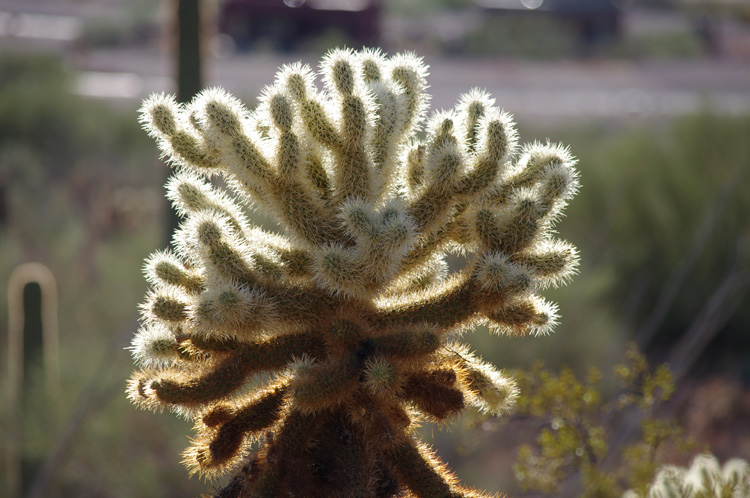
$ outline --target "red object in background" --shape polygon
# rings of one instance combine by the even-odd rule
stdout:
[[[341,33],[346,36],[353,42],[369,46],[378,44],[380,5],[378,1],[368,0],[227,0],[221,6],[219,12],[219,32],[232,38],[239,51],[251,49],[256,42],[263,40],[269,41],[274,49],[284,51],[299,48],[299,44],[330,31]]]

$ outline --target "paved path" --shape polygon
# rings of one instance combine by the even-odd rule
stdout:
[[[475,86],[488,90],[505,109],[523,118],[560,119],[619,118],[634,116],[645,117],[664,117],[695,112],[706,109],[723,114],[750,113],[750,63],[739,61],[673,61],[638,63],[614,62],[563,62],[541,63],[425,57],[430,69],[429,82],[433,108],[452,107],[458,95]],[[80,53],[72,59],[79,73],[78,91],[85,95],[113,98],[140,99],[154,91],[174,92],[171,59],[154,53],[119,51]],[[271,83],[279,65],[301,59],[299,55],[280,56],[260,55],[214,59],[207,63],[206,84],[223,86],[233,93],[251,100],[265,84]]]

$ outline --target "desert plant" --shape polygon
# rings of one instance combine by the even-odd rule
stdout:
[[[378,51],[335,50],[321,64],[324,92],[316,88],[312,71],[299,63],[283,67],[252,113],[220,89],[206,90],[184,107],[166,95],[152,95],[142,107],[143,124],[178,171],[168,184],[168,196],[185,219],[174,238],[174,250],[154,253],[147,261],[146,272],[152,287],[143,305],[143,325],[133,342],[134,357],[141,367],[129,381],[128,395],[137,406],[155,410],[170,409],[194,419],[196,436],[184,459],[191,472],[213,477],[238,466],[240,471],[215,496],[416,496],[424,498],[483,495],[462,487],[413,431],[420,420],[445,422],[468,406],[495,414],[506,412],[516,398],[515,382],[456,342],[461,333],[482,321],[496,333],[516,336],[547,333],[556,322],[556,308],[539,297],[538,290],[565,282],[576,269],[577,250],[552,236],[552,227],[578,185],[573,159],[564,146],[534,143],[518,148],[513,121],[483,92],[474,90],[461,97],[454,110],[432,114],[422,139],[417,138],[427,106],[425,66],[416,56],[400,54],[388,59]],[[250,224],[240,205],[244,202],[273,216],[283,231],[278,234]],[[220,172],[234,194],[230,197],[206,179]],[[448,269],[447,252],[463,254],[464,267]]]
[[[606,380],[599,369],[591,367],[582,381],[567,367],[556,374],[546,370],[539,362],[530,370],[513,372],[522,393],[512,416],[502,422],[511,422],[515,419],[537,423],[540,427],[535,444],[520,446],[514,468],[515,476],[523,490],[540,491],[550,496],[569,496],[615,498],[622,496],[624,487],[642,491],[651,483],[669,452],[687,454],[695,452],[698,444],[687,435],[676,419],[666,416],[660,410],[675,392],[675,385],[669,368],[664,364],[652,369],[634,344],[627,349],[625,362],[614,366],[614,373],[618,380],[616,396],[612,397],[605,388]]]

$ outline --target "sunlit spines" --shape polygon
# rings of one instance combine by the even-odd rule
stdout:
[[[146,367],[160,367],[168,365],[179,358],[179,345],[172,331],[165,324],[151,323],[141,327],[133,338],[130,349],[135,362],[139,365]]]
[[[462,274],[452,276],[435,289],[428,289],[429,292],[419,292],[397,298],[388,298],[379,303],[377,319],[384,326],[391,326],[408,323],[427,323],[435,326],[445,332],[471,320],[477,312],[474,302],[474,285],[469,271],[465,270]]]
[[[541,288],[545,288],[549,286],[556,287],[568,282],[577,271],[579,256],[577,249],[571,244],[567,242],[555,239],[538,243],[530,250],[513,254],[511,260],[515,263],[522,264],[533,272],[536,284]]]
[[[237,464],[237,460],[243,456],[243,446],[249,436],[272,426],[283,415],[282,408],[287,390],[285,382],[280,382],[275,385],[262,391],[240,406],[232,406],[220,405],[211,409],[199,417],[196,429],[199,435],[193,445],[186,451],[184,462],[192,473],[196,472],[202,475],[217,475]]]
[[[273,173],[270,160],[262,149],[258,149],[258,144],[262,143],[262,139],[254,133],[252,129],[246,126],[247,112],[239,102],[221,89],[209,89],[202,92],[192,101],[191,106],[195,111],[204,127],[207,140],[216,147],[223,157],[222,168],[242,182],[250,184],[253,191],[263,191],[265,184],[273,179]]]
[[[366,287],[374,291],[378,290],[384,284],[392,280],[399,271],[404,256],[409,247],[413,243],[416,230],[413,222],[400,204],[396,203],[391,203],[368,217],[364,216],[357,217],[362,221],[362,230],[357,241],[356,258],[357,263],[363,270],[369,283]]]
[[[517,141],[517,133],[511,116],[494,108],[488,108],[477,121],[476,128],[475,144],[472,150],[476,151],[472,159],[472,167],[461,180],[457,193],[461,198],[471,198],[482,194],[494,186],[499,177],[503,174],[506,164],[515,153]]]
[[[575,195],[579,187],[578,174],[572,167],[573,163],[572,159],[567,158],[564,162],[554,163],[545,168],[540,188],[540,197],[547,212],[547,216],[551,223],[556,222],[562,211],[569,199]]]
[[[408,52],[394,55],[389,61],[390,76],[393,82],[401,86],[403,95],[406,128],[409,133],[414,132],[425,114],[429,101],[429,96],[425,91],[427,87],[426,78],[428,73],[427,68],[422,59],[413,53]]]
[[[336,244],[323,248],[315,254],[313,263],[314,279],[320,287],[332,293],[348,298],[362,296],[366,291],[366,284],[364,270],[357,260],[355,253],[349,248]]]
[[[420,102],[414,95],[423,92],[419,88],[424,86],[424,68],[420,61],[407,58],[387,60],[379,51],[365,51],[361,56],[362,72],[365,82],[369,82],[376,104],[376,118],[371,145],[375,169],[380,173],[374,185],[377,196],[382,196],[391,188],[393,174],[397,168],[395,164],[399,146],[418,125],[424,111],[424,101]]]
[[[505,303],[512,298],[522,297],[535,289],[535,275],[524,265],[512,263],[503,253],[488,253],[477,263],[476,278],[480,285],[480,293],[484,302],[491,302],[498,298]]]
[[[169,162],[176,165],[190,168],[205,174],[215,173],[219,165],[219,161],[211,147],[199,136],[185,126],[182,120],[182,110],[174,97],[161,94],[153,94],[145,100],[139,111],[140,121],[149,134],[155,137],[160,148]]]
[[[443,110],[432,113],[426,124],[425,130],[427,138],[426,150],[428,155],[428,160],[431,155],[438,153],[447,145],[456,147],[460,146],[461,142],[457,135],[460,119],[459,114],[453,110]]]
[[[403,148],[401,162],[403,165],[403,182],[406,189],[405,195],[409,198],[413,198],[416,192],[423,183],[426,166],[426,162],[425,145],[417,141],[412,141]]]
[[[410,53],[388,58],[378,51],[335,50],[322,62],[322,91],[309,68],[298,63],[284,67],[263,94],[258,108],[250,112],[222,90],[207,90],[185,108],[166,97],[154,98],[143,118],[172,161],[187,170],[169,183],[170,198],[185,219],[176,235],[174,253],[156,253],[146,266],[152,288],[143,307],[144,325],[132,347],[143,368],[129,383],[130,398],[142,408],[175,410],[197,419],[198,438],[187,454],[192,466],[212,477],[243,461],[244,467],[219,496],[239,494],[273,498],[291,489],[304,495],[356,492],[362,494],[468,497],[482,494],[458,487],[450,475],[411,434],[419,418],[443,423],[468,405],[502,414],[515,394],[510,380],[474,357],[462,363],[445,355],[446,343],[475,323],[488,322],[493,332],[517,335],[548,332],[555,323],[555,309],[536,295],[537,290],[565,282],[576,269],[576,249],[551,237],[551,228],[578,186],[573,160],[564,147],[534,143],[515,153],[516,134],[513,122],[486,93],[474,90],[461,98],[456,110],[434,113],[421,140],[417,134],[426,108],[426,66]],[[257,208],[278,221],[280,235],[248,224],[241,203]],[[284,392],[252,394],[251,382],[257,373],[273,385],[290,384]],[[215,161],[216,168],[189,163],[171,142],[190,152]],[[232,197],[202,178],[221,169]],[[250,456],[248,442],[257,430],[269,431]],[[446,265],[448,252],[459,254],[459,267]],[[239,415],[246,408],[250,423]]]
[[[415,242],[415,238],[418,232],[414,222],[401,202],[391,202],[384,206],[380,213],[380,219],[381,225],[378,240],[383,250],[396,255],[397,260],[402,255],[405,250]]]
[[[288,96],[281,92],[275,91],[270,91],[265,97],[265,109],[276,130],[272,140],[275,151],[275,162],[277,174],[284,177],[296,176],[299,168],[306,156],[306,152],[298,137],[292,129],[294,121],[294,112],[291,100]]]
[[[419,498],[452,498],[452,492],[451,485],[456,483],[456,479],[447,469],[444,464],[435,457],[432,451],[423,444],[416,441],[405,441],[388,451],[387,455],[392,462],[400,477],[411,491]]]
[[[153,93],[143,103],[139,111],[139,120],[149,134],[157,139],[172,136],[179,131],[178,117],[180,113],[180,106],[176,99],[173,95],[167,95],[163,93]]]
[[[511,195],[519,189],[533,187],[541,181],[549,169],[561,166],[569,171],[572,189],[568,190],[569,195],[574,194],[577,188],[577,175],[572,168],[575,161],[567,148],[559,144],[532,142],[521,147],[512,168],[509,168],[499,184],[487,194],[487,199],[497,204],[505,203]]]
[[[179,323],[186,319],[188,315],[188,309],[190,299],[181,288],[166,285],[150,291],[146,296],[145,302],[141,306],[141,310],[144,317],[147,321],[156,322]]]
[[[322,356],[320,341],[308,334],[292,334],[245,344],[210,365],[194,371],[184,372],[173,368],[160,370],[144,369],[133,376],[129,384],[129,392],[132,399],[147,408],[155,409],[177,405],[190,408],[196,408],[211,402],[229,397],[245,385],[250,375],[255,373],[281,370],[296,357],[307,354],[314,358]]]
[[[290,387],[296,408],[306,413],[313,413],[321,410],[332,409],[344,402],[347,396],[357,387],[360,362],[356,355],[351,354],[340,361],[330,361],[314,364],[305,370],[304,375],[297,375]]]
[[[307,174],[307,179],[320,197],[327,205],[333,197],[333,191],[330,179],[327,171],[324,165],[324,156],[321,152],[313,149],[309,149],[306,156],[303,164]]]
[[[339,201],[355,198],[368,199],[372,196],[372,177],[370,157],[366,147],[372,132],[372,117],[376,110],[371,94],[366,90],[353,64],[353,53],[349,50],[334,50],[325,57],[321,64],[324,84],[328,90],[333,104],[337,109],[339,117],[339,126],[340,148],[334,151],[338,155],[334,172],[334,183]]]
[[[721,467],[715,456],[706,453],[695,456],[689,468],[672,465],[663,465],[656,475],[652,483],[644,488],[638,489],[630,489],[623,494],[623,498],[662,498],[681,497],[692,498],[715,497],[728,497],[735,498],[747,496],[750,492],[750,464],[746,461],[738,458],[730,459]]]
[[[403,396],[416,405],[421,412],[432,417],[438,422],[442,422],[460,412],[465,406],[465,397],[460,386],[456,385],[457,377],[455,371],[449,368],[439,368],[426,370],[409,375],[405,380],[402,386]]]
[[[268,187],[269,195],[273,200],[275,209],[279,217],[284,221],[290,235],[298,236],[304,244],[318,245],[329,243],[339,238],[340,233],[331,213],[325,206],[321,199],[311,194],[304,184],[291,178],[278,175]]]
[[[292,330],[298,330],[318,323],[341,306],[347,300],[340,294],[333,294],[329,291],[321,287],[311,283],[296,285],[291,279],[282,284],[255,286],[262,289],[275,304],[278,309],[283,311],[280,317],[283,324]]]
[[[184,216],[206,210],[212,210],[226,218],[234,230],[240,235],[248,229],[248,223],[245,216],[229,198],[196,175],[186,171],[179,171],[166,183],[167,197],[180,215]]]
[[[359,67],[361,77],[366,84],[370,84],[379,81],[383,78],[383,72],[387,64],[388,60],[379,48],[364,48],[362,51],[355,53]]]
[[[354,94],[361,83],[360,75],[355,66],[356,60],[355,51],[345,48],[338,48],[330,51],[324,56],[320,64],[323,83],[329,93],[337,93],[343,96]]]
[[[460,177],[463,173],[465,166],[465,159],[454,132],[458,114],[451,112],[435,113],[428,124],[428,141],[425,147],[424,168],[420,174],[421,187],[411,196],[408,211],[409,216],[414,220],[415,226],[423,235],[427,235],[444,225],[451,210],[456,201],[454,194]],[[407,178],[406,184],[414,184],[414,179]],[[419,149],[417,149],[417,156],[409,159],[419,160]]]
[[[529,192],[521,191],[510,202],[511,212],[503,229],[503,239],[498,248],[509,254],[519,252],[531,246],[544,227],[544,217],[547,213],[544,203],[536,196]]]
[[[451,141],[447,141],[444,144],[431,150],[428,148],[428,156],[426,176],[425,181],[429,187],[431,193],[445,193],[452,195],[456,189],[465,165],[465,161],[461,150],[459,146]]]
[[[215,286],[199,295],[190,311],[190,328],[200,334],[204,331],[210,331],[211,335],[220,338],[233,338],[238,337],[246,340],[257,335],[262,330],[274,327],[280,319],[278,305],[260,290],[229,282]]]
[[[458,345],[450,345],[446,350],[449,361],[455,362],[460,373],[460,381],[468,395],[467,402],[482,412],[494,415],[501,415],[510,411],[516,402],[519,392],[514,380],[496,369],[491,365],[481,360],[469,352],[467,347]]]
[[[488,110],[494,107],[495,101],[487,92],[477,88],[472,88],[469,92],[460,96],[456,108],[461,118],[461,136],[468,152],[472,153],[475,152],[478,140],[479,129],[478,124],[481,118],[486,114]]]
[[[341,139],[335,125],[335,120],[332,116],[327,104],[315,87],[313,74],[309,67],[295,64],[284,67],[277,76],[276,86],[285,86],[294,100],[298,115],[305,129],[311,138],[330,150],[335,151],[341,147]]]
[[[183,172],[176,175],[168,184],[170,198],[188,217],[174,237],[175,249],[179,255],[195,265],[203,266],[217,257],[220,248],[202,245],[197,231],[201,223],[208,221],[224,226],[223,231],[225,235],[217,236],[217,240],[224,238],[224,252],[235,252],[234,260],[239,263],[244,258],[247,267],[256,270],[259,276],[283,272],[298,275],[305,272],[307,258],[305,249],[292,249],[284,237],[267,232],[257,227],[250,227],[241,211],[222,194],[194,176]],[[252,241],[252,246],[241,243],[242,239]],[[227,246],[227,241],[234,241]]]
[[[281,66],[275,75],[274,86],[287,89],[295,100],[301,100],[306,98],[312,93],[316,92],[314,80],[314,74],[309,65],[298,62]]]
[[[278,244],[271,247],[278,258],[286,274],[292,277],[298,278],[310,276],[312,272],[313,259],[307,251],[303,249]]]
[[[175,255],[168,251],[157,251],[146,260],[144,267],[144,271],[146,278],[152,286],[158,286],[169,285],[181,288],[187,293],[192,294],[200,292],[204,282],[203,277],[197,272],[192,269],[186,268],[182,262]]]
[[[412,326],[400,331],[385,334],[371,340],[372,348],[375,353],[381,355],[386,358],[401,359],[420,359],[436,351],[440,344],[440,338],[438,332],[434,328],[427,326]]]
[[[401,106],[400,97],[393,85],[378,82],[372,85],[372,91],[376,105],[376,120],[371,140],[372,160],[376,173],[374,183],[376,197],[380,197],[392,187],[393,176],[395,172],[395,158],[402,135],[404,131],[406,116]]]
[[[499,209],[485,205],[477,209],[473,217],[473,225],[475,236],[483,251],[501,251],[508,255],[524,250],[534,243],[538,235],[543,231],[545,211],[534,191],[521,190],[515,194],[505,209]]]
[[[426,236],[418,238],[414,246],[410,247],[404,257],[401,266],[401,271],[406,275],[415,272],[420,273],[425,265],[430,265],[436,255],[440,257],[454,234],[457,227],[457,221],[455,217],[442,227]]]
[[[364,384],[371,394],[378,396],[386,396],[394,392],[398,384],[399,374],[397,370],[392,363],[381,357],[376,356],[368,361],[365,365],[364,372]]]
[[[380,228],[379,220],[377,218],[372,204],[358,198],[354,198],[343,202],[339,207],[339,217],[347,232],[358,239],[363,240],[374,239],[378,236],[378,232]]]
[[[422,264],[408,270],[400,272],[399,276],[390,284],[392,285],[384,290],[384,295],[407,295],[419,291],[423,291],[443,281],[448,274],[448,266],[443,255],[435,254],[431,254]]]
[[[227,219],[207,210],[189,218],[175,244],[180,253],[188,252],[192,248],[196,248],[191,252],[199,252],[201,265],[214,271],[214,275],[242,284],[251,285],[257,280],[257,276],[252,259],[247,257],[251,252],[246,246],[243,238],[235,236]]]
[[[435,232],[440,230],[449,220],[450,208],[454,205],[454,200],[450,192],[442,187],[436,186],[431,186],[423,191],[420,196],[410,203],[407,213],[414,222],[416,230],[426,237],[430,236]]]
[[[522,300],[503,305],[493,310],[489,310],[485,314],[489,321],[490,331],[499,335],[522,336],[529,334],[534,335],[546,335],[558,324],[558,313],[557,306],[533,295]]]

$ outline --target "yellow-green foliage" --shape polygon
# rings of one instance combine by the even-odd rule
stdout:
[[[239,467],[235,476],[217,497],[300,496],[440,497],[482,496],[461,486],[413,432],[418,420],[446,421],[468,406],[497,415],[509,410],[516,398],[515,382],[456,342],[460,333],[483,321],[496,333],[518,336],[547,333],[555,323],[555,307],[539,297],[538,290],[566,282],[576,269],[577,250],[552,236],[551,228],[578,185],[573,159],[564,146],[536,143],[518,147],[513,122],[484,91],[474,90],[461,97],[455,109],[432,114],[421,138],[427,105],[425,64],[411,54],[387,58],[378,51],[335,50],[321,62],[322,92],[308,67],[297,64],[283,67],[253,112],[220,89],[205,90],[186,106],[163,94],[150,97],[142,107],[142,122],[177,171],[168,184],[168,195],[184,220],[174,239],[174,250],[155,253],[145,264],[151,288],[142,307],[143,324],[132,345],[139,367],[129,383],[129,397],[139,406],[156,410],[171,409],[194,419],[196,435],[184,458],[190,470],[211,477]],[[247,221],[243,203],[273,216],[282,231],[274,234]],[[465,268],[449,271],[444,257],[449,250],[466,256]],[[222,174],[232,193],[223,193],[207,180],[214,174]]]
[[[601,391],[602,373],[592,367],[582,383],[568,367],[556,375],[544,370],[539,363],[529,372],[516,372],[517,381],[523,395],[519,397],[514,415],[542,421],[543,426],[537,438],[537,446],[524,445],[519,450],[514,470],[516,478],[524,489],[541,491],[555,496],[563,492],[561,485],[566,484],[565,494],[584,497],[619,498],[626,486],[643,493],[659,469],[659,450],[664,447],[686,451],[694,450],[695,443],[684,437],[682,430],[675,420],[659,417],[656,409],[674,393],[674,384],[669,370],[664,364],[652,371],[644,358],[633,345],[628,351],[626,362],[613,368],[621,384],[621,392],[615,401],[605,401]],[[629,435],[633,437],[617,441],[612,440]]]

